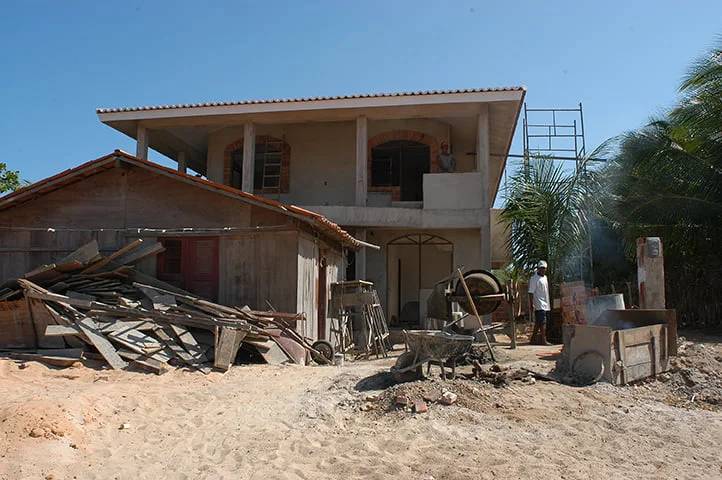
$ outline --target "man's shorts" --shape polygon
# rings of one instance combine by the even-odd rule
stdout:
[[[541,324],[546,324],[548,320],[549,314],[549,312],[544,310],[535,310],[535,319],[536,323]]]

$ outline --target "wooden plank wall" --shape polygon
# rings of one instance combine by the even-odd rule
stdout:
[[[25,299],[14,301],[0,302],[0,346],[4,348],[36,348],[37,344],[33,326],[29,313],[27,303]]]
[[[317,319],[317,308],[318,294],[317,290],[318,280],[318,261],[319,251],[318,246],[312,238],[304,234],[298,237],[297,276],[297,285],[298,295],[295,310],[299,312],[305,312],[308,319],[305,332],[303,334],[310,338],[319,339]]]
[[[137,232],[138,227],[147,229],[249,227],[251,207],[240,199],[227,197],[145,169],[123,165],[105,171],[0,212],[0,281],[20,276],[38,266],[51,263],[93,239],[97,240],[102,253],[110,253],[136,238],[144,238],[150,241],[152,237],[141,237]],[[155,274],[155,260],[151,259],[142,263],[139,269],[145,273]]]
[[[256,234],[220,237],[219,254],[220,267],[219,276],[219,303],[240,306],[247,305],[254,309],[267,310],[266,299],[279,311],[296,312],[296,273],[297,269],[296,258],[298,232],[294,230],[279,232],[260,232]]]
[[[81,246],[95,239],[98,243],[101,254],[107,255],[120,248],[133,239],[139,237],[126,237],[124,232],[108,230],[76,230],[70,231],[26,230],[19,226],[11,229],[0,229],[0,284],[8,279],[21,277],[27,272],[42,265],[50,264],[74,251]]]

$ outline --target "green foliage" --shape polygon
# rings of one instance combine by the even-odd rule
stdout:
[[[515,267],[526,272],[533,272],[538,261],[542,259],[547,260],[549,264],[548,274],[553,284],[559,283],[563,277],[564,269],[570,266],[573,257],[581,251],[587,238],[589,221],[588,213],[595,204],[595,199],[589,195],[595,185],[594,174],[588,171],[585,164],[574,172],[567,172],[563,165],[544,157],[535,157],[527,171],[520,171],[510,179],[508,196],[501,217],[509,233],[509,246]]]
[[[8,170],[6,163],[0,163],[0,194],[10,191],[13,191],[21,187],[22,184],[19,176],[19,172],[17,171]]]
[[[718,45],[703,58],[693,64],[680,87],[681,99],[677,106],[661,118],[654,119],[641,129],[623,134],[607,142],[604,148],[610,153],[613,160],[603,169],[600,196],[603,200],[600,216],[619,232],[625,240],[627,256],[631,259],[636,255],[636,238],[658,236],[663,239],[667,288],[667,306],[678,309],[681,323],[701,325],[720,325],[722,262],[719,240],[722,236],[722,36]]]
[[[665,240],[666,257],[679,261],[718,250],[717,242],[722,232],[722,103],[722,52],[719,48],[693,66],[681,87],[683,98],[679,105],[664,118],[651,120],[648,125],[640,130],[626,133],[610,141],[607,147],[616,151],[613,160],[604,170],[604,183],[608,188],[602,215],[622,233],[627,242],[629,255],[634,254],[634,244],[637,237],[658,236]]]

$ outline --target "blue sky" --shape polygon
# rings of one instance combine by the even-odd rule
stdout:
[[[516,1],[512,2],[399,0],[333,1],[66,1],[1,0],[0,5],[0,138],[3,149],[0,160],[33,182],[119,149],[135,153],[134,141],[98,122],[95,108],[385,92],[526,85],[528,108],[574,107],[583,102],[587,150],[626,130],[637,128],[675,102],[679,81],[691,63],[712,46],[722,31],[722,1]],[[521,131],[518,127],[511,153],[522,153]],[[164,162],[157,153],[150,159]]]

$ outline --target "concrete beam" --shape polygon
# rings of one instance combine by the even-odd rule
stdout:
[[[148,159],[148,149],[149,141],[148,132],[147,128],[139,123],[137,126],[136,136],[137,140],[136,153],[136,157],[146,160]]]
[[[358,206],[365,206],[367,199],[367,177],[368,145],[368,121],[365,116],[361,116],[356,119],[356,153],[355,204]]]
[[[249,122],[244,124],[244,138],[243,155],[242,178],[242,183],[241,187],[242,191],[253,194],[254,190],[254,175],[255,157],[256,129],[254,124]]]
[[[488,105],[481,105],[479,114],[477,120],[477,127],[476,166],[477,170],[481,175],[479,188],[481,196],[480,223],[481,241],[481,267],[490,271],[492,260],[491,229],[491,224],[490,217],[491,213],[490,180],[489,127],[489,112]]]

